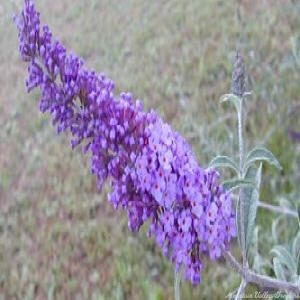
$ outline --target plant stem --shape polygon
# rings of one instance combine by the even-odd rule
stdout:
[[[243,98],[244,97],[240,98],[240,109],[237,111],[238,115],[238,132],[239,154],[239,178],[243,180],[244,174],[243,175],[244,163],[244,151],[243,128]],[[244,224],[244,222],[240,222],[241,241],[241,246],[243,262],[243,269],[246,269],[248,266],[246,252],[246,234]],[[240,188],[238,199],[239,203],[240,213],[240,219],[243,220],[246,218],[244,209],[245,205],[244,200],[242,194],[242,188]],[[247,283],[247,282],[243,277],[237,293],[235,299],[242,299]]]
[[[179,270],[175,270],[174,279],[174,286],[175,300],[179,300],[181,299],[180,286],[181,281],[181,277],[180,268]]]
[[[238,300],[243,299],[244,291],[246,287],[247,283],[243,277],[242,278],[242,279],[236,295],[235,294],[235,299]]]
[[[243,175],[244,163],[244,148],[243,127],[243,98],[240,98],[240,108],[238,111],[238,128],[239,150],[239,159],[240,157],[239,166],[239,178],[243,180],[244,174]],[[246,234],[244,224],[244,222],[240,222],[241,226],[241,244],[243,260],[243,267],[245,268],[247,267],[246,246]],[[245,213],[244,209],[245,205],[244,200],[242,194],[242,189],[241,187],[239,194],[240,216],[241,220],[245,220]],[[240,289],[244,284],[242,281],[241,284]],[[242,295],[242,289],[241,291],[241,297]]]
[[[224,248],[226,247],[223,247],[223,254],[225,258],[229,263],[233,269],[239,273],[244,279],[247,282],[253,283],[259,285],[260,287],[267,288],[276,289],[274,290],[285,292],[285,291],[293,294],[294,295],[299,295],[300,291],[300,286],[297,285],[297,284],[280,280],[267,276],[258,274],[248,269],[244,269],[231,253]]]
[[[238,115],[238,132],[239,154],[239,178],[241,179],[243,178],[244,156],[244,151],[243,130],[243,100],[244,99],[240,98],[240,109],[237,111]],[[246,262],[247,260],[246,255],[245,234],[244,222],[240,222],[241,228],[240,227],[241,232],[241,246],[243,261],[243,267],[246,267]],[[239,202],[240,212],[240,216],[241,220],[244,220],[246,216],[245,217],[244,206],[244,200],[242,196],[242,188],[240,188],[238,200],[240,203]]]
[[[243,98],[241,98],[240,101],[240,109],[238,112],[238,132],[239,150],[239,174],[241,178],[243,176],[244,158],[244,149],[243,130]]]

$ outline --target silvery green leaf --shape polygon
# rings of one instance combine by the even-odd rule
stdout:
[[[221,98],[221,102],[229,102],[233,103],[236,109],[238,114],[240,114],[241,110],[241,105],[242,99],[239,97],[233,94],[224,94]]]
[[[260,226],[255,226],[254,232],[253,235],[253,245],[255,253],[256,255],[258,252],[258,233],[260,228],[258,227]]]
[[[252,266],[253,271],[260,273],[261,273],[261,258],[259,254],[255,256],[254,255]]]
[[[257,208],[259,200],[259,190],[261,182],[261,177],[262,167],[261,163],[255,175],[255,185],[257,185],[253,188],[246,188],[242,194],[248,195],[248,201],[247,205],[248,209],[248,223],[246,229],[246,249],[248,253],[248,251],[251,244],[254,230],[255,226],[255,221],[257,212]],[[249,190],[248,194],[247,190]]]
[[[240,200],[239,198],[236,204],[236,224],[237,236],[238,242],[242,250],[242,242],[241,225],[240,208]]]
[[[298,220],[299,228],[300,226],[300,205],[298,204],[297,212]]]
[[[245,162],[245,170],[252,164],[256,162],[257,161],[261,161],[259,162],[265,161],[279,169],[281,169],[281,165],[280,164],[274,155],[273,155],[271,151],[262,146],[257,146],[247,154]]]
[[[259,168],[252,166],[249,168],[245,176],[245,179],[254,183],[252,187],[248,187],[242,188],[239,199],[237,207],[237,221],[238,237],[241,244],[241,247],[245,246],[244,250],[241,251],[245,251],[248,256],[249,252],[249,249],[252,242],[252,239],[255,226],[255,222],[257,210],[259,199],[259,189],[261,181],[261,177],[262,165],[260,164]],[[244,238],[242,235],[244,230]]]
[[[255,186],[253,181],[245,179],[233,178],[234,179],[227,180],[222,183],[225,190],[230,191],[232,191],[238,188],[240,188],[248,186],[254,187]]]
[[[280,245],[276,246],[271,250],[271,253],[275,254],[282,264],[286,266],[292,275],[296,274],[297,270],[296,262],[289,251],[284,247]]]
[[[294,240],[293,241],[292,249],[293,253],[293,256],[296,257],[297,257],[300,252],[300,232],[299,230]]]
[[[258,243],[258,237],[259,227],[257,226],[255,226],[254,233],[253,232],[252,247],[249,249],[252,251],[249,251],[249,262],[256,271],[259,270],[260,266],[259,264],[260,260],[259,261]]]
[[[239,172],[237,163],[231,158],[227,156],[217,156],[210,162],[209,167],[215,168],[222,167],[228,167],[232,169],[238,174],[238,172]]]
[[[258,253],[257,254],[254,258],[252,267],[253,271],[254,271],[261,274],[266,273],[266,269],[268,270],[273,267],[271,262],[267,259],[263,257]]]
[[[272,236],[275,243],[275,244],[279,242],[278,235],[278,231],[277,226],[278,228],[278,223],[280,222],[283,217],[284,216],[279,216],[281,217],[277,217],[272,223]]]
[[[298,274],[300,278],[300,253],[299,251],[297,258],[297,276]]]
[[[286,276],[285,278],[284,270],[281,264],[279,259],[276,257],[274,258],[273,259],[273,267],[276,277],[281,280],[286,281]]]

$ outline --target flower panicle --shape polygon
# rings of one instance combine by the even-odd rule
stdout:
[[[28,92],[35,88],[39,88],[41,92],[40,109],[43,113],[49,112],[58,132],[70,131],[72,138],[72,149],[82,143],[84,151],[91,151],[91,172],[96,176],[99,191],[108,178],[112,188],[109,197],[110,203],[116,208],[120,207],[127,211],[129,229],[136,232],[145,222],[150,219],[149,236],[153,235],[157,243],[178,269],[184,266],[186,278],[195,284],[200,283],[200,275],[203,268],[201,257],[206,254],[213,260],[220,257],[222,246],[229,247],[230,239],[236,235],[234,214],[231,197],[218,182],[219,174],[214,170],[200,167],[189,145],[183,137],[167,124],[153,111],[145,112],[140,100],[135,101],[131,93],[123,93],[117,98],[114,93],[114,82],[104,75],[86,69],[83,60],[74,54],[68,54],[64,46],[58,41],[53,39],[52,33],[47,25],[41,27],[39,15],[32,1],[24,0],[24,9],[15,20],[19,31],[19,48],[22,59],[28,63],[28,77],[26,83]]]
[[[243,57],[240,51],[237,50],[236,53],[234,61],[232,76],[231,87],[231,93],[241,98],[244,96],[247,91],[246,82],[246,73],[244,61]]]

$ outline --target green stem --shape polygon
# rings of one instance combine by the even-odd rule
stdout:
[[[181,278],[180,270],[176,271],[175,269],[174,280],[174,288],[175,300],[180,300],[181,298],[180,288]]]
[[[243,299],[244,293],[244,291],[246,287],[247,283],[243,277],[240,284],[240,285],[237,292],[235,296],[235,300],[239,300]]]
[[[241,97],[240,102],[240,111],[238,111],[238,131],[239,149],[239,174],[241,178],[243,176],[244,158],[244,149],[243,130],[243,100]]]
[[[240,109],[238,112],[238,132],[239,154],[239,178],[243,180],[244,174],[243,175],[244,166],[244,151],[243,128],[243,98],[241,98],[240,101]],[[246,252],[246,234],[244,224],[244,222],[240,222],[241,238],[241,245],[243,264],[243,269],[246,270],[248,266]],[[242,192],[242,188],[240,188],[239,195],[238,200],[239,198],[240,216],[241,220],[244,220],[246,218],[244,208],[245,205]],[[246,289],[247,282],[242,278],[237,294],[235,299],[241,299],[243,298],[245,287]]]
[[[241,98],[240,101],[240,109],[238,112],[238,132],[239,154],[239,175],[240,179],[243,179],[244,173],[243,175],[244,163],[244,150],[243,129],[243,98]],[[246,267],[247,264],[245,238],[245,233],[244,222],[241,222],[241,245],[243,261],[243,267]],[[244,206],[244,200],[242,196],[242,190],[241,188],[239,194],[240,216],[241,220],[244,220],[246,216],[245,217]]]

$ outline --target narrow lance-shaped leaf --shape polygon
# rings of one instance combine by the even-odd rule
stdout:
[[[297,211],[298,223],[300,229],[300,204],[298,204]]]
[[[229,102],[233,103],[236,109],[238,114],[240,114],[241,110],[241,105],[242,99],[239,97],[233,94],[224,94],[221,98],[221,102]]]
[[[245,179],[233,178],[234,179],[227,180],[223,182],[223,186],[225,190],[230,191],[232,191],[239,188],[250,186],[254,187],[255,185],[253,181]]]
[[[259,241],[258,236],[259,228],[260,227],[256,226],[255,227],[253,235],[253,246],[255,255],[259,254],[258,253],[258,239]]]
[[[274,259],[273,257],[273,267],[276,277],[281,280],[286,281],[286,276],[285,278],[284,270],[281,264],[279,259],[275,257]]]
[[[249,251],[249,264],[252,266],[253,270],[260,273],[261,271],[261,261],[260,256],[258,250],[258,239],[259,227],[257,226],[255,226],[254,233],[253,232],[252,246]],[[251,254],[251,259],[250,257]]]
[[[276,219],[272,221],[272,230],[271,228],[272,233],[272,237],[276,245],[276,243],[278,243],[279,230],[278,227],[279,223],[282,219],[284,216],[280,215],[282,216],[277,217]]]
[[[231,158],[227,156],[217,156],[210,162],[209,167],[215,168],[222,167],[228,167],[232,169],[236,172],[237,175],[239,171],[237,163]]]
[[[300,253],[299,251],[297,258],[297,275],[300,276]]]
[[[297,257],[300,252],[300,231],[299,231],[293,241],[292,249],[293,253],[293,256],[296,257]]]
[[[279,246],[275,246],[271,251],[271,253],[274,253],[280,261],[280,262],[288,268],[292,275],[295,275],[297,271],[296,261],[295,260],[292,256],[291,254],[285,247],[278,245]]]
[[[261,181],[261,173],[262,167],[260,164],[259,169],[253,166],[249,168],[245,176],[245,180],[254,182],[253,187],[246,187],[241,190],[240,196],[237,208],[237,222],[238,236],[241,246],[245,245],[245,249],[242,249],[248,256],[249,250],[252,240],[254,230],[255,226],[255,221],[259,199],[259,189]],[[242,227],[244,230],[244,237],[242,237]],[[243,220],[241,216],[244,216]],[[242,243],[243,238],[244,242]]]
[[[262,165],[260,164],[255,177],[255,186],[247,195],[251,195],[248,199],[249,202],[246,204],[248,208],[248,223],[246,229],[246,248],[247,254],[251,244],[254,230],[255,228],[255,222],[257,210],[257,208],[259,200],[259,190],[261,182],[261,179]]]
[[[262,146],[257,146],[247,154],[247,155],[245,163],[245,167],[244,168],[246,172],[249,167],[249,166],[256,162],[257,161],[261,161],[259,162],[265,161],[279,169],[281,169],[281,165],[271,151]]]

